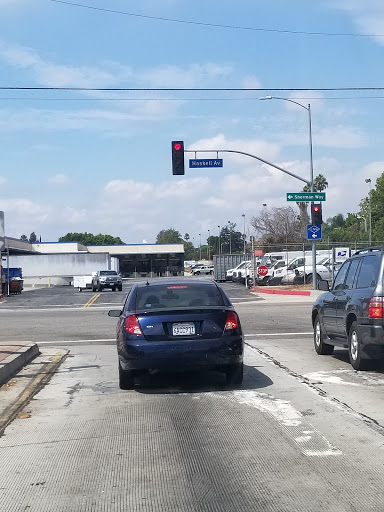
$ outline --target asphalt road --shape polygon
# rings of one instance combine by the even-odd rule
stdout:
[[[114,340],[115,320],[107,316],[107,311],[121,305],[129,285],[125,283],[123,292],[79,293],[69,288],[31,291],[10,298],[0,306],[0,339],[25,339],[38,342],[42,350],[63,347],[70,348],[70,354],[51,381],[25,409],[24,413],[9,426],[0,440],[0,510],[15,511],[231,511],[382,511],[384,498],[383,375],[379,364],[368,372],[353,372],[344,351],[336,350],[333,356],[318,356],[313,349],[310,319],[311,304],[309,299],[257,296],[236,283],[223,285],[240,315],[246,338],[245,379],[240,389],[227,390],[222,375],[214,373],[149,375],[138,380],[135,390],[126,392],[118,389]]]

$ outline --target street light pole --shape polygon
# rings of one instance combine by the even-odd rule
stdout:
[[[244,229],[243,233],[244,243],[244,256],[246,253],[246,227],[245,218],[245,214],[242,214],[242,216],[244,220]]]
[[[371,247],[372,241],[372,230],[371,211],[371,180],[372,179],[368,178],[364,180],[366,181],[365,182],[369,184],[369,244]]]
[[[231,255],[231,234],[232,228],[231,230],[231,225],[230,221],[228,221],[229,227],[229,252]]]
[[[208,247],[207,251],[208,255],[208,261],[210,261],[210,231],[208,228]]]
[[[258,99],[263,100],[268,100],[275,99],[287,101],[295,104],[303,108],[308,111],[309,131],[309,139],[310,161],[310,184],[311,192],[314,192],[314,182],[313,159],[313,154],[312,131],[311,106],[309,102],[307,107],[304,105],[291,99],[287,98],[271,96],[267,96]],[[316,257],[316,241],[312,239],[312,279],[313,289],[316,290],[317,288]]]
[[[202,257],[201,252],[201,233],[199,233],[199,237],[200,237],[199,241],[199,245],[200,259],[200,261]]]
[[[221,229],[220,225],[218,225],[219,233],[218,239],[219,243],[218,252],[219,250],[219,257],[221,254]]]

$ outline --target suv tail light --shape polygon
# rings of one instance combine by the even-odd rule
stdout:
[[[382,318],[384,317],[383,310],[383,301],[384,297],[372,297],[369,304],[369,318]]]
[[[237,314],[233,311],[228,311],[227,314],[226,322],[224,330],[227,331],[231,331],[237,329],[239,325],[239,320]]]
[[[128,333],[136,335],[141,335],[143,334],[137,319],[136,315],[131,315],[125,318],[125,329]]]

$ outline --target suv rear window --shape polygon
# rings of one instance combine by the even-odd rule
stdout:
[[[216,286],[192,285],[174,285],[158,285],[138,288],[136,299],[136,310],[160,308],[186,307],[195,306],[224,306],[223,298],[219,290]]]
[[[362,257],[362,264],[361,264],[356,287],[359,288],[363,288],[374,287],[377,283],[379,273],[380,265],[380,260],[378,256],[374,255]]]
[[[100,271],[100,276],[110,276],[114,275],[113,276],[117,275],[117,272],[115,271]]]

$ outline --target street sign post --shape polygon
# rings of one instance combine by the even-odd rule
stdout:
[[[189,168],[199,168],[203,167],[207,168],[223,167],[223,159],[217,159],[190,159],[189,162]]]
[[[307,225],[307,239],[310,240],[318,240],[322,238],[322,232],[321,225]]]
[[[313,202],[324,201],[326,200],[326,196],[325,192],[301,192],[299,193],[287,193],[287,201],[298,202]]]

